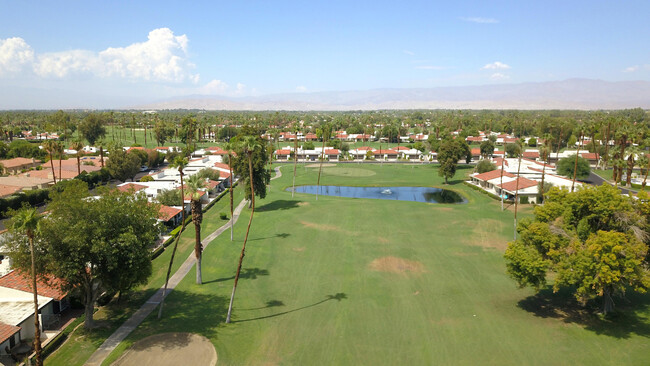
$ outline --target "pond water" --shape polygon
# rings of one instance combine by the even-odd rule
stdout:
[[[467,203],[467,200],[461,195],[453,191],[438,188],[426,187],[362,187],[340,186],[320,186],[319,195],[354,198],[364,198],[394,200],[452,204]],[[299,193],[316,194],[317,186],[313,185],[297,186],[295,192]],[[286,191],[291,191],[291,186]]]

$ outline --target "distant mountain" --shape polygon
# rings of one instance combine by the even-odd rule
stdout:
[[[194,109],[217,110],[366,110],[389,109],[578,109],[584,110],[637,108],[650,109],[650,81],[638,81],[609,82],[600,80],[582,79],[569,79],[562,81],[474,86],[398,89],[380,89],[361,91],[342,91],[278,94],[264,96],[235,98],[208,96],[187,96],[160,102],[133,106],[132,109]]]

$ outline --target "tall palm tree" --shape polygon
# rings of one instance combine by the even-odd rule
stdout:
[[[43,143],[43,147],[47,152],[50,160],[53,178],[54,184],[58,183],[57,182],[56,179],[54,166],[53,161],[54,154],[56,153],[56,149],[55,142],[52,140],[47,140]]]
[[[26,235],[29,243],[31,259],[31,282],[34,301],[34,324],[35,328],[34,343],[34,351],[36,355],[36,365],[43,366],[42,351],[40,336],[40,326],[38,312],[38,297],[36,275],[36,269],[34,247],[34,239],[39,227],[39,223],[41,216],[35,208],[23,208],[14,215],[12,221],[12,229],[17,232],[21,232]]]
[[[56,153],[57,153],[59,160],[59,180],[62,180],[62,160],[65,150],[64,145],[61,143],[57,141],[55,144]]]
[[[541,191],[542,203],[544,199],[543,195],[544,193],[545,175],[545,170],[549,156],[550,156],[551,150],[550,145],[546,145],[546,141],[549,141],[550,136],[546,136],[545,140],[545,144],[540,150],[540,157],[542,158],[543,168],[541,182]]]
[[[331,133],[331,128],[328,124],[324,124],[322,128],[322,138],[323,142],[322,146],[321,157],[319,166],[319,170],[317,182],[316,199],[317,201],[318,199],[318,195],[320,187],[320,180],[322,168],[323,161],[325,157],[324,151],[327,139],[329,139],[329,137]]]
[[[233,228],[234,224],[233,215],[234,210],[233,203],[233,182],[232,159],[232,152],[234,148],[233,144],[229,143],[225,143],[223,149],[227,151],[228,157],[228,163],[230,176],[229,177],[230,185],[229,183],[230,208],[231,225],[230,236],[230,240],[233,241]]]
[[[520,180],[520,171],[522,156],[523,154],[520,152],[519,154],[518,167],[516,179],[515,198],[515,203],[514,224],[514,240],[518,239],[517,238],[517,218],[519,195],[518,189]],[[522,140],[518,140],[517,143],[520,144]]]
[[[296,171],[298,155],[297,144],[297,135],[299,131],[299,127],[295,127],[294,130],[295,137],[294,140],[294,167],[293,171],[292,190],[292,198],[294,197],[295,189],[295,183]]]
[[[580,134],[580,145],[576,154],[574,166],[573,180],[572,181],[571,192],[573,192],[577,175],[577,168],[579,156],[579,153],[583,146],[584,137],[583,132],[581,129]]]
[[[200,285],[202,281],[201,261],[202,257],[201,230],[201,225],[203,216],[202,211],[201,196],[205,193],[200,190],[205,187],[205,181],[197,175],[192,175],[187,181],[187,186],[189,195],[192,214],[192,221],[195,227],[195,245],[194,249],[196,260],[196,283]]]
[[[175,241],[167,272],[166,279],[159,308],[158,319],[160,319],[162,315],[163,306],[167,288],[175,255],[177,248],[178,243],[183,232],[186,226],[186,217],[184,201],[185,197],[184,195],[183,178],[184,174],[183,171],[184,167],[188,164],[188,159],[183,156],[178,156],[168,165],[172,168],[178,168],[180,176],[181,194],[182,220],[181,229],[176,238]]]
[[[252,155],[255,150],[259,149],[260,145],[257,141],[256,137],[250,136],[246,136],[242,143],[242,147],[248,158],[249,168],[249,179],[251,194],[251,212],[244,241],[242,248],[236,273],[232,292],[227,316],[226,323],[230,323],[232,308],[236,289],[241,270],[243,259],[245,255],[245,250],[248,237],[255,209],[255,200],[254,185],[252,161]]]
[[[71,147],[73,149],[76,151],[76,155],[78,170],[78,174],[79,176],[81,172],[80,169],[80,160],[81,152],[84,146],[84,145],[80,140],[76,140],[72,142]]]

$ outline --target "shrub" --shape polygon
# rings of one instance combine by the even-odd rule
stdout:
[[[529,202],[529,197],[527,196],[523,196],[519,198],[519,202],[522,204],[528,204]]]
[[[496,165],[489,160],[485,159],[481,159],[478,163],[476,167],[478,173],[483,173],[491,171],[496,169]]]
[[[221,212],[219,215],[220,219],[222,220],[226,220],[228,219],[228,215],[225,213]]]
[[[140,182],[149,182],[154,181],[153,177],[147,175],[140,178]]]

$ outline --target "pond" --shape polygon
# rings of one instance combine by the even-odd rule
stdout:
[[[438,188],[426,187],[363,187],[341,186],[320,186],[319,195],[354,198],[364,198],[394,200],[452,204],[467,203],[467,200],[461,195],[453,191]],[[313,185],[297,186],[295,192],[299,193],[316,194],[317,186]],[[291,186],[286,191],[292,191]]]

